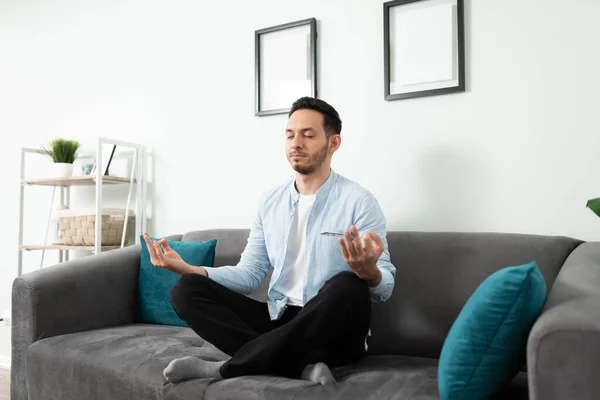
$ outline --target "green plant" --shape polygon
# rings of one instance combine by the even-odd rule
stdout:
[[[590,208],[596,215],[600,217],[600,198],[594,198],[596,199],[591,199],[587,201],[586,207]]]
[[[52,159],[54,163],[68,163],[72,164],[77,156],[77,150],[79,149],[80,145],[78,141],[62,139],[56,139],[51,141],[49,147],[44,146],[40,153],[46,155]]]

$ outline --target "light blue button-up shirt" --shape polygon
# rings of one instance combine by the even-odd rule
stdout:
[[[381,281],[377,286],[370,288],[371,297],[374,302],[386,301],[391,295],[394,284],[395,268],[391,263],[386,236],[386,221],[378,202],[370,192],[356,183],[338,174],[331,170],[328,180],[317,190],[315,201],[308,217],[306,232],[306,265],[303,301],[305,303],[315,296],[327,280],[342,271],[352,271],[344,259],[338,241],[339,235],[355,224],[361,238],[369,230],[377,234],[383,240],[384,250],[377,263],[382,277]],[[242,294],[250,294],[257,288],[266,276],[271,266],[274,268],[268,291],[268,308],[272,320],[280,319],[287,305],[288,298],[274,289],[275,284],[280,277],[285,264],[288,240],[299,197],[294,180],[288,183],[266,192],[261,199],[245,249],[237,265],[207,268],[209,277],[215,281],[232,290]]]

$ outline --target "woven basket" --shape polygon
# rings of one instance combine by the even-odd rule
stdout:
[[[57,211],[58,225],[58,231],[59,243],[54,244],[90,246],[95,245],[95,239],[96,217],[95,212],[79,212],[71,210]],[[102,209],[101,246],[113,246],[120,245],[123,233],[125,216],[125,209]],[[134,217],[131,209],[128,218],[127,233],[132,232],[133,222]],[[125,242],[125,246],[127,244],[129,235],[126,235]]]

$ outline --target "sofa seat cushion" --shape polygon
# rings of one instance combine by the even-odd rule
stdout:
[[[212,382],[205,391],[205,400],[233,400],[237,399],[254,400],[270,400],[289,399],[302,400],[329,399],[346,400],[350,399],[365,400],[421,400],[440,399],[437,384],[437,374],[438,360],[434,359],[392,355],[365,356],[359,363],[337,368],[333,372],[337,381],[335,385],[322,386],[299,380],[261,376],[247,376]],[[528,400],[527,378],[525,373],[521,373],[509,386],[495,397],[494,400]],[[193,386],[193,380],[188,383]]]
[[[324,387],[307,381],[268,376],[247,376],[224,380],[210,379],[196,379],[174,384],[168,383],[161,373],[172,359],[190,355],[206,359],[223,360],[226,356],[211,344],[198,337],[190,328],[156,325],[139,324],[57,336],[40,340],[28,348],[26,358],[26,377],[31,400],[79,400],[83,399],[140,400],[159,400],[292,399],[358,399],[362,400],[373,399],[420,400],[439,399],[437,384],[437,359],[390,355],[367,356],[358,363],[338,368],[333,371],[338,383]],[[527,400],[527,383],[525,374],[520,374],[506,392],[496,399]]]
[[[138,324],[69,334],[43,339],[32,344],[28,349],[26,355],[26,375],[30,400],[105,399],[117,400],[192,399],[202,399],[204,388],[212,381],[208,379],[195,381],[194,396],[180,398],[178,386],[167,382],[162,373],[170,361],[179,357],[194,355],[205,358],[221,359],[226,356],[213,346],[196,335],[190,328],[158,325]]]

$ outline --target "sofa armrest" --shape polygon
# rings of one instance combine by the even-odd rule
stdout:
[[[527,360],[529,379],[529,392],[531,400],[575,399],[582,400],[600,399],[600,321],[600,242],[581,243],[568,257],[558,275],[550,292],[542,313],[534,325],[530,334],[527,349]]]
[[[26,274],[14,280],[12,290],[12,317],[11,400],[27,400],[27,391],[25,377],[25,354],[28,347],[33,343],[44,338],[87,330],[133,323],[135,318],[136,296],[141,249],[140,245],[110,251],[74,260]]]

